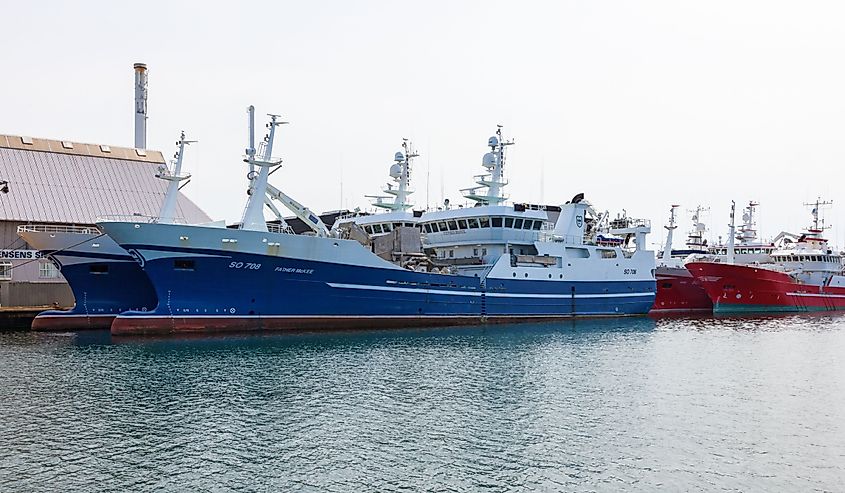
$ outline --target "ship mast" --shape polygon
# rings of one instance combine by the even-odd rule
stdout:
[[[742,216],[743,224],[739,229],[739,234],[738,238],[742,244],[747,244],[756,240],[757,238],[756,224],[754,218],[756,207],[760,205],[758,202],[753,201],[749,201],[748,205],[745,209]]]
[[[705,244],[703,234],[707,231],[706,226],[700,219],[701,217],[701,213],[709,210],[709,208],[705,208],[699,205],[693,210],[689,210],[692,214],[691,218],[693,225],[693,229],[688,235],[687,243],[686,244],[688,248],[705,249]]]
[[[816,233],[821,233],[825,229],[827,229],[824,224],[824,218],[820,219],[820,211],[822,206],[832,205],[833,201],[822,201],[819,196],[814,203],[805,203],[802,205],[808,206],[812,206],[811,214],[813,218],[813,224],[812,228],[809,232]]]
[[[191,174],[182,174],[181,170],[182,166],[185,146],[197,142],[186,140],[184,131],[181,131],[180,140],[176,142],[178,150],[174,156],[173,167],[172,171],[163,164],[155,177],[168,181],[168,187],[166,193],[159,215],[157,222],[167,224],[172,224],[175,220],[175,213],[180,181],[181,182],[190,178]]]
[[[413,192],[410,188],[410,175],[412,160],[420,155],[414,151],[409,139],[403,139],[402,147],[404,152],[396,152],[394,158],[394,163],[390,168],[390,176],[397,183],[397,187],[393,189],[393,184],[389,183],[383,191],[386,195],[368,195],[365,197],[374,199],[373,206],[386,209],[393,212],[407,210],[413,206],[407,198]],[[394,199],[390,202],[385,202],[384,199],[388,199],[392,197]]]
[[[263,212],[270,168],[281,164],[281,159],[272,159],[272,150],[277,126],[289,123],[288,122],[278,121],[279,115],[268,114],[270,121],[267,125],[269,132],[261,144],[263,155],[260,159],[255,159],[255,150],[251,147],[248,152],[246,161],[250,164],[250,183],[249,196],[241,224],[241,229],[255,231],[268,231]],[[254,170],[255,166],[259,168],[257,175]],[[250,136],[254,132],[251,125]],[[250,124],[254,123],[251,118]]]
[[[675,211],[680,205],[671,205],[670,211],[670,215],[669,224],[664,226],[667,230],[666,242],[664,246],[662,257],[663,260],[666,261],[670,260],[671,256],[673,237],[673,232],[677,227],[675,220]]]
[[[460,190],[466,198],[476,201],[476,205],[498,205],[506,201],[507,197],[503,195],[502,188],[508,184],[504,177],[505,148],[515,143],[511,141],[504,141],[502,135],[502,125],[497,125],[496,134],[488,139],[488,145],[492,150],[483,156],[482,164],[487,170],[489,174],[475,176],[476,182],[479,186]]]
[[[734,250],[735,242],[735,201],[732,201],[730,216],[729,230],[727,248],[727,264],[735,264],[735,248]]]

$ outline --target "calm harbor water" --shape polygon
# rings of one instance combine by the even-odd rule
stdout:
[[[0,491],[158,491],[162,490],[357,491],[845,491],[845,316],[794,316],[752,319],[628,319],[471,328],[322,334],[259,335],[157,340],[111,338],[107,333],[38,334],[21,332],[0,332]]]

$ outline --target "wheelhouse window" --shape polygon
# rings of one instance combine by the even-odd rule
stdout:
[[[460,229],[468,229],[467,221],[463,219],[459,219],[457,222]]]
[[[368,234],[373,234],[373,230],[372,226],[368,225],[367,225],[363,227]]]
[[[441,221],[437,223],[440,232],[443,232],[448,231],[447,223],[445,221]]]
[[[480,227],[483,228],[489,228],[490,226],[490,221],[489,217],[483,217],[479,218]]]
[[[506,228],[511,228],[513,227],[514,219],[510,217],[506,218],[505,217],[504,223]]]
[[[502,224],[503,222],[501,217],[494,217],[491,219],[492,225],[492,227],[502,227]]]
[[[542,221],[536,220],[538,221],[534,221],[533,228],[535,230],[540,230],[542,226]]]
[[[528,220],[526,219],[523,224],[523,229],[527,230],[532,229],[533,222],[532,220]]]
[[[4,261],[0,263],[0,280],[12,280],[12,263],[10,262]]]
[[[468,219],[468,225],[470,229],[478,229],[479,227],[477,219],[473,218],[469,218],[471,219]]]
[[[447,223],[450,231],[455,231],[459,229],[455,220],[451,220]]]
[[[426,224],[425,223],[424,228],[427,233],[431,233],[432,231],[431,224]]]
[[[522,229],[523,221],[522,217],[517,219],[515,219],[513,227],[515,228],[513,229]]]

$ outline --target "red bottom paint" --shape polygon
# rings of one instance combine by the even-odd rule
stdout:
[[[657,286],[655,302],[650,312],[663,312],[712,311],[713,305],[706,291],[695,279],[687,268],[657,267],[656,274]]]
[[[158,335],[175,334],[268,331],[360,330],[375,329],[441,327],[466,325],[521,323],[590,318],[617,318],[621,315],[602,315],[588,316],[580,315],[576,317],[568,316],[483,317],[476,316],[460,317],[262,317],[258,316],[244,317],[118,317],[111,324],[111,335]]]
[[[88,316],[83,315],[41,314],[32,319],[31,330],[38,331],[65,331],[88,330],[109,330],[116,315]]]
[[[768,312],[793,312],[845,310],[845,287],[829,287],[799,283],[789,275],[755,266],[736,265],[716,263],[695,262],[687,264],[687,268],[705,290],[713,303],[715,313]]]

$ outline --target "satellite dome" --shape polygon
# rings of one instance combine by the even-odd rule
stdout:
[[[396,178],[402,177],[401,176],[402,172],[402,168],[400,164],[396,163],[392,165],[391,165],[389,173],[391,177]]]
[[[487,152],[489,153],[484,154],[482,161],[482,165],[487,168],[491,168],[495,167],[497,160],[496,154],[492,152]]]
[[[494,147],[498,145],[499,143],[499,141],[497,137],[495,136],[493,136],[488,139],[488,145],[492,147]]]
[[[404,161],[405,159],[405,157],[403,153],[401,152],[396,152],[395,155],[394,160],[397,161]]]

